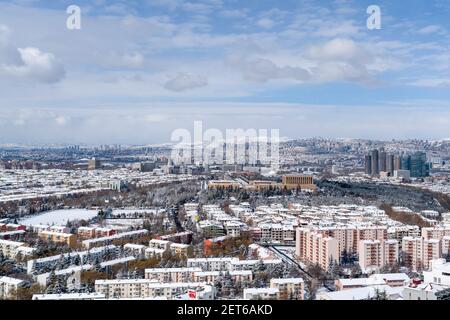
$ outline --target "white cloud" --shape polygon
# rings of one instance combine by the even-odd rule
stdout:
[[[270,29],[274,27],[276,22],[269,18],[263,18],[259,20],[258,20],[256,24],[260,27],[266,29]]]
[[[231,56],[226,59],[226,64],[242,72],[244,79],[255,82],[266,82],[272,80],[282,79],[289,80],[295,80],[303,82],[310,80],[310,74],[307,70],[300,67],[286,66],[281,66],[268,59],[259,57],[254,57],[244,58],[240,56]]]
[[[426,35],[439,32],[443,30],[442,29],[440,26],[436,25],[430,25],[420,29],[418,32],[419,34]]]
[[[144,67],[145,61],[145,57],[139,52],[120,54],[113,52],[106,57],[99,56],[99,60],[104,66],[121,67],[133,69],[136,69]]]
[[[207,78],[203,76],[184,73],[179,73],[176,77],[172,79],[165,83],[164,87],[168,90],[176,92],[180,92],[207,86],[208,82]]]
[[[450,78],[428,78],[426,79],[421,79],[411,82],[410,85],[415,86],[421,87],[440,88],[450,88]]]
[[[18,48],[19,56],[20,54],[21,64],[15,65],[8,64],[1,66],[4,72],[12,76],[19,77],[46,83],[54,83],[60,81],[65,75],[65,71],[63,66],[57,62],[55,56],[50,53],[46,53],[37,48],[31,47],[25,48]]]
[[[337,38],[319,45],[311,46],[308,51],[307,54],[310,59],[318,60],[333,61],[337,60],[340,61],[358,61],[370,59],[370,55],[362,47],[352,40],[348,39]]]

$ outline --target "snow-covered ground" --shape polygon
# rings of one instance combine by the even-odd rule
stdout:
[[[49,225],[65,225],[67,221],[84,220],[88,220],[93,218],[97,215],[98,211],[97,210],[77,209],[68,209],[66,210],[59,210],[47,212],[27,218],[20,220],[20,223],[26,225],[36,225],[40,224]]]

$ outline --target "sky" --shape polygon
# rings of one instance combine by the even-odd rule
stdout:
[[[324,1],[302,0],[111,0],[53,0],[0,0],[0,144],[149,144],[169,142],[173,131],[179,128],[193,129],[195,121],[203,121],[204,129],[279,129],[281,136],[291,138],[327,137],[331,138],[402,139],[420,138],[433,140],[450,139],[450,2],[443,0],[379,1],[328,0]],[[366,25],[368,5],[378,5],[381,11],[381,29],[369,30]],[[81,8],[81,30],[70,30],[65,26],[69,15],[66,10],[72,4]]]

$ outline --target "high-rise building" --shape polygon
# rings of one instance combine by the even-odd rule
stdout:
[[[394,158],[394,171],[397,170],[401,170],[402,168],[402,159],[400,155],[395,155]]]
[[[371,155],[366,155],[365,158],[365,174],[370,175],[372,174],[372,164]]]
[[[96,170],[101,168],[101,164],[100,160],[99,160],[95,158],[91,158],[93,159],[89,159],[88,164],[88,170]]]
[[[316,232],[318,231],[305,228],[297,228],[296,247],[296,255],[301,260],[320,265],[324,270],[328,270],[331,261],[339,261],[338,241],[334,238],[328,237],[324,237],[323,234]]]
[[[422,152],[415,152],[410,158],[410,165],[411,177],[417,177],[415,178],[425,177],[429,176],[429,166],[427,163],[427,158],[426,153]]]
[[[363,270],[374,269],[375,270],[387,265],[388,266],[397,265],[399,258],[399,245],[397,240],[390,239],[392,240],[363,240],[359,241],[358,247],[359,259],[359,264]]]
[[[422,237],[404,237],[402,241],[403,262],[406,266],[410,268],[414,271],[424,270],[428,270],[430,266],[430,261],[440,258],[442,254],[441,245],[441,241],[438,239],[425,239]]]
[[[371,159],[372,175],[374,176],[379,175],[380,170],[379,169],[379,154],[378,150],[372,150],[371,155]]]
[[[395,168],[395,159],[394,155],[387,155],[386,162],[386,172],[387,172],[391,175],[389,176],[393,176]]]
[[[379,152],[379,171],[382,172],[386,172],[387,170],[386,162],[387,158],[387,155],[385,151],[383,150]]]
[[[411,156],[407,155],[402,155],[401,158],[401,170],[411,170]]]

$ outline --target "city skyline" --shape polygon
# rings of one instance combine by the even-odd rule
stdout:
[[[448,51],[450,5],[442,1],[411,1],[408,5],[383,1],[328,1],[318,4],[312,1],[268,1],[264,3],[249,1],[244,4],[234,1],[80,1],[76,3],[81,9],[81,30],[66,29],[67,8],[73,2],[60,0],[50,3],[42,1],[0,1],[0,90],[2,97],[0,104],[0,143],[35,144],[41,145],[57,143],[128,144],[170,143],[170,134],[177,128],[190,129],[195,121],[202,120],[208,128],[266,128],[281,129],[280,135],[291,139],[307,137],[352,138],[389,140],[419,138],[435,140],[449,139],[450,100],[448,71],[450,67]],[[366,25],[367,6],[377,4],[381,10],[382,30],[369,30]]]

